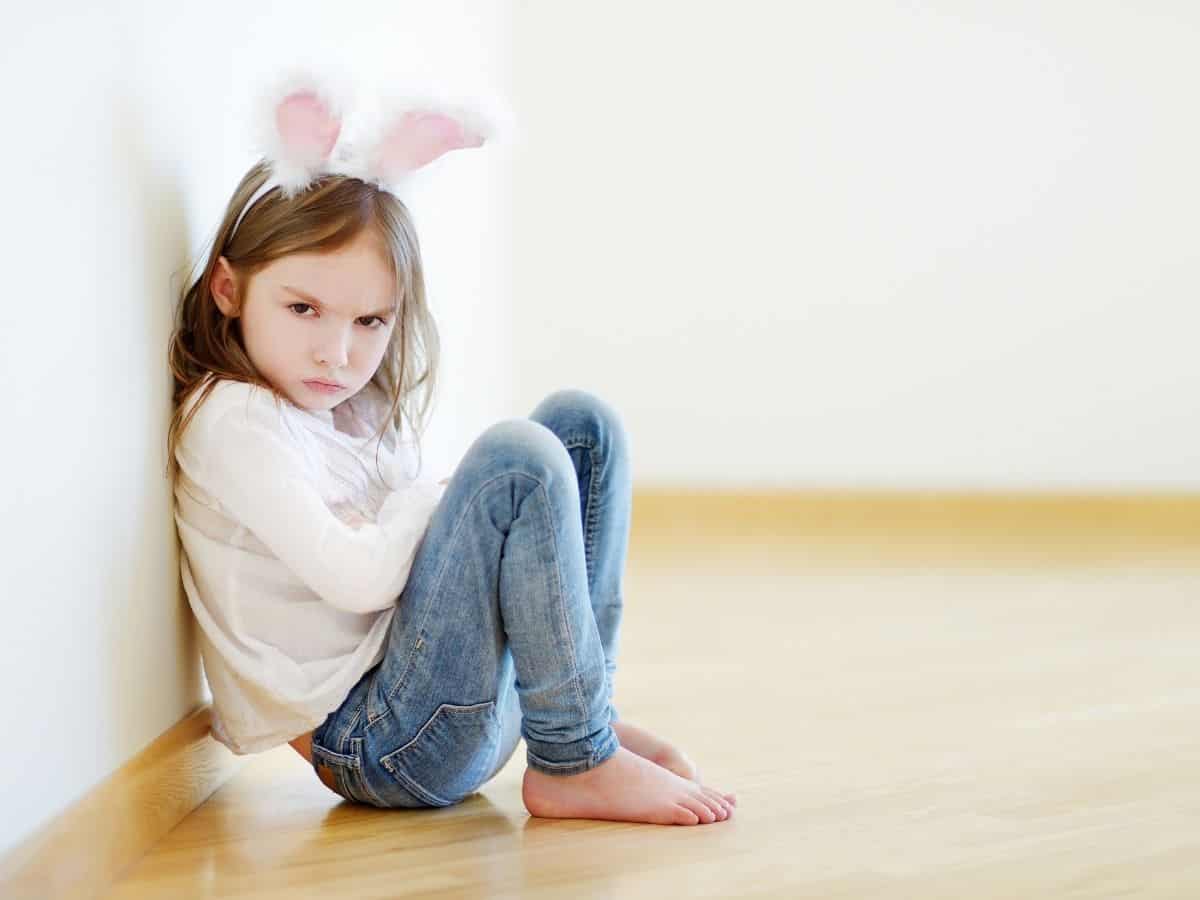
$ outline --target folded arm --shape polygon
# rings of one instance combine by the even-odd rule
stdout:
[[[388,494],[375,523],[366,522],[355,528],[335,516],[310,481],[303,460],[270,418],[279,415],[272,406],[234,403],[206,421],[192,423],[203,426],[194,444],[204,487],[324,601],[340,609],[360,613],[382,610],[394,604],[405,584],[417,549],[445,487],[420,480]]]

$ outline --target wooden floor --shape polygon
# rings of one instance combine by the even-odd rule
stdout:
[[[678,742],[696,761],[707,783],[738,794],[737,812],[727,821],[689,827],[530,818],[520,800],[525,744],[496,779],[463,804],[440,810],[389,811],[348,804],[327,790],[289,746],[261,754],[123,877],[110,897],[336,898],[433,897],[623,898],[695,897],[866,898],[1197,898],[1200,894],[1200,563],[1194,543],[1095,528],[963,529],[944,522],[906,529],[751,527],[734,534],[684,517],[634,529],[616,699],[623,716]]]

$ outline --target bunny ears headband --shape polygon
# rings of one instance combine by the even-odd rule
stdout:
[[[249,209],[265,194],[278,186],[285,197],[296,196],[322,174],[340,174],[355,177],[391,192],[417,170],[453,150],[481,146],[494,129],[481,113],[433,94],[393,96],[384,101],[384,111],[374,132],[358,147],[340,138],[342,131],[343,90],[337,89],[327,77],[322,84],[311,73],[292,74],[263,94],[255,114],[260,146],[271,167],[271,175],[246,202],[230,233],[231,238]]]

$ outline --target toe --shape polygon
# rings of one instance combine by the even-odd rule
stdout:
[[[720,797],[709,796],[707,801],[717,815],[718,820],[723,820],[729,817],[731,811]]]
[[[726,818],[732,814],[732,807],[717,790],[709,788],[704,788],[710,802],[716,806],[721,814],[721,819]]]
[[[700,798],[695,796],[691,796],[682,802],[698,816],[701,822],[706,824],[711,823],[716,820],[716,816],[712,809]]]
[[[712,820],[716,821],[723,818],[722,811],[715,800],[702,793],[695,797],[708,811],[712,816]]]
[[[675,814],[675,824],[684,825],[696,825],[700,822],[698,815],[690,809],[680,804],[674,804]]]

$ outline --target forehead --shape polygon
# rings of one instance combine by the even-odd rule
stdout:
[[[351,242],[335,251],[323,253],[291,253],[268,265],[271,281],[278,286],[289,286],[313,296],[328,307],[349,313],[364,310],[390,306],[395,298],[395,280],[389,255],[382,241],[365,230]]]

